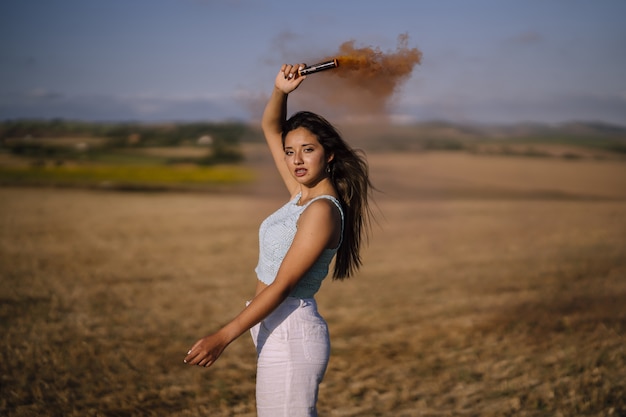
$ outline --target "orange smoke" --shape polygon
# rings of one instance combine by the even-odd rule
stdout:
[[[349,41],[342,44],[336,54],[326,57],[323,61],[336,58],[339,64],[337,68],[310,76],[305,83],[306,99],[308,103],[326,108],[317,110],[322,113],[329,112],[345,116],[385,116],[392,97],[403,83],[409,78],[415,66],[421,63],[422,53],[416,48],[409,48],[408,43],[408,35],[404,34],[399,36],[396,51],[384,52],[378,48],[366,47],[359,48],[355,46],[355,41]]]

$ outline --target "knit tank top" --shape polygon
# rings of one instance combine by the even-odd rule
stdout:
[[[268,285],[274,281],[281,264],[293,241],[297,230],[297,221],[304,210],[313,202],[322,198],[332,201],[340,211],[342,223],[341,235],[343,237],[344,221],[344,214],[340,203],[335,197],[328,195],[322,195],[313,199],[303,206],[298,205],[301,196],[299,192],[295,197],[264,220],[260,226],[259,235],[259,260],[255,271],[259,280]],[[328,273],[329,265],[342,242],[342,237],[337,248],[325,249],[313,265],[299,281],[289,297],[299,298],[313,298],[321,286],[322,282]]]

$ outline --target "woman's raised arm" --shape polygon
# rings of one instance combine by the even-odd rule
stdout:
[[[262,122],[262,128],[269,148],[277,168],[288,190],[293,197],[299,190],[299,185],[294,179],[284,161],[284,151],[282,143],[282,128],[287,116],[287,102],[288,94],[295,90],[302,82],[307,77],[298,75],[299,68],[304,68],[303,64],[299,65],[283,65],[277,75],[272,93],[263,113]]]

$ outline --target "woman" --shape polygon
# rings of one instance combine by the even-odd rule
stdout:
[[[346,144],[335,129],[324,118],[309,112],[299,112],[286,121],[287,98],[306,78],[297,71],[305,66],[283,65],[275,79],[275,86],[263,115],[262,126],[270,150],[282,178],[291,196],[289,202],[267,218],[260,227],[260,257],[256,268],[257,280],[256,295],[239,315],[218,331],[199,340],[193,345],[185,359],[188,364],[209,367],[232,341],[250,329],[258,353],[256,399],[258,416],[315,416],[318,388],[327,367],[330,348],[327,326],[319,314],[314,296],[328,272],[330,262],[336,254],[333,279],[342,279],[350,276],[361,266],[360,249],[369,225],[368,197],[371,187],[365,161]]]

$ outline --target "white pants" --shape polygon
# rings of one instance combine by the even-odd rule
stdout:
[[[250,330],[257,352],[257,370],[256,391],[257,413],[258,417],[306,417],[317,416],[316,405],[319,385],[323,377],[329,360],[330,346],[327,324],[317,311],[317,305],[314,299],[301,299],[288,297],[275,311]]]

